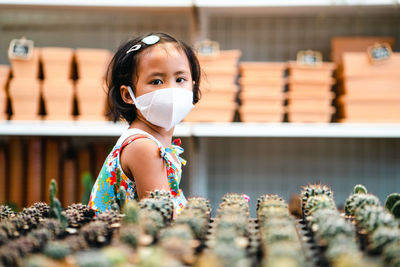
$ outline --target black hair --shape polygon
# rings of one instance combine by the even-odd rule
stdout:
[[[190,65],[192,80],[194,81],[193,90],[193,105],[199,101],[201,94],[199,86],[200,86],[200,78],[201,74],[200,69],[200,65],[194,50],[188,45],[182,41],[178,40],[171,36],[165,33],[151,33],[145,35],[139,36],[126,42],[120,46],[111,61],[108,67],[106,77],[106,84],[108,88],[108,102],[112,119],[116,121],[123,117],[130,125],[137,117],[137,111],[135,105],[125,103],[121,96],[120,89],[121,85],[131,86],[132,89],[135,93],[135,85],[132,79],[133,75],[138,73],[139,55],[149,46],[140,41],[146,36],[155,35],[161,38],[155,45],[163,43],[175,43],[178,49],[182,49],[186,55]],[[126,52],[136,44],[140,44],[143,46],[136,52]]]

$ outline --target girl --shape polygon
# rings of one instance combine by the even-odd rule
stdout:
[[[150,192],[157,189],[170,191],[173,197],[175,210],[178,214],[185,205],[186,200],[182,191],[179,187],[182,172],[180,167],[186,163],[179,155],[184,151],[180,146],[180,140],[171,141],[175,125],[185,117],[199,100],[200,67],[194,51],[186,44],[164,33],[159,33],[138,37],[122,45],[115,54],[109,66],[107,74],[108,98],[114,121],[122,117],[129,123],[129,127],[121,136],[108,156],[92,189],[89,205],[97,213],[110,209],[115,197],[113,187],[119,172],[122,178],[121,185],[125,187],[127,194],[127,200],[134,199],[138,200],[148,197]]]

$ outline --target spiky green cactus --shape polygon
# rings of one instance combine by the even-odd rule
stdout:
[[[50,185],[50,214],[49,214],[51,218],[55,218],[59,220],[65,229],[68,225],[68,221],[64,214],[62,213],[62,209],[60,201],[57,198],[57,185],[56,181],[52,178]]]
[[[354,194],[367,194],[368,192],[365,186],[360,184],[356,184],[358,185],[355,185],[353,190]]]
[[[400,231],[397,227],[395,228],[391,227],[379,226],[373,233],[371,239],[370,248],[372,251],[380,253],[385,246],[390,243],[395,242],[399,242],[400,240]]]
[[[50,242],[45,246],[44,250],[44,254],[49,257],[55,259],[60,260],[65,259],[65,257],[71,254],[71,251],[67,245],[61,242],[57,241],[52,241],[54,242]]]
[[[136,225],[131,225],[126,225],[121,228],[120,235],[120,240],[131,247],[135,249],[136,249],[139,243],[140,234],[140,230],[138,226]]]
[[[138,224],[139,222],[140,214],[140,210],[139,206],[137,202],[132,200],[133,201],[128,201],[124,209],[125,216],[123,218],[124,223],[133,224]]]
[[[109,242],[109,234],[107,229],[107,225],[105,222],[101,221],[92,221],[81,228],[81,234],[82,234],[89,245],[95,247],[101,247],[105,245]]]
[[[388,195],[385,202],[385,208],[393,214],[396,218],[400,218],[400,193],[393,193],[389,195]],[[395,208],[396,204],[398,206]]]

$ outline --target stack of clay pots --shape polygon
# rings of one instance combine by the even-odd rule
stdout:
[[[238,89],[236,82],[238,74],[238,61],[241,54],[240,50],[227,50],[225,51],[221,51],[215,55],[198,55],[202,72],[201,88],[202,96],[200,101],[196,104],[194,108],[185,119],[185,121],[192,122],[232,122],[237,107],[237,103],[235,100]]]
[[[40,49],[38,48],[33,49],[31,58],[27,59],[10,59],[13,78],[10,80],[9,87],[9,95],[12,101],[12,120],[35,120],[40,119],[39,113],[40,101],[40,87],[41,85],[39,77],[39,69]]]
[[[101,49],[76,49],[75,54],[78,73],[78,79],[76,85],[76,89],[79,113],[78,120],[105,120],[107,92],[104,81],[107,66],[110,61],[112,55],[111,55],[110,51]]]
[[[5,65],[0,65],[0,121],[8,119],[7,118],[7,112],[6,114],[7,102],[6,87],[7,81],[8,83],[10,69],[9,66]]]
[[[285,94],[284,92],[286,81],[284,77],[287,64],[285,63],[257,62],[242,62],[240,65],[240,70],[241,76],[240,80],[241,90],[241,105],[239,108],[240,117],[242,122],[282,122],[284,117],[284,110]]]
[[[287,93],[287,99],[288,103],[286,110],[289,122],[330,122],[335,110],[335,108],[331,105],[335,95],[332,90],[335,80],[332,76],[335,69],[335,64],[330,62],[323,62],[319,64],[309,66],[300,64],[296,62],[289,62],[289,90]]]
[[[46,113],[45,120],[73,120],[73,109],[74,87],[72,77],[73,49],[69,48],[43,47],[45,48],[41,48],[41,59],[43,67],[43,72],[44,78],[42,86],[42,90]]]
[[[386,43],[393,48],[396,40],[392,37],[335,37],[331,39],[331,58],[337,65],[336,77],[337,81],[337,89],[336,91],[338,99],[337,104],[337,117],[340,122],[345,120],[341,120],[346,116],[345,115],[342,103],[345,97],[341,97],[345,92],[344,82],[343,65],[343,54],[347,52],[361,52],[365,53],[369,47],[378,43]]]
[[[370,62],[366,52],[351,52],[343,54],[343,71],[344,93],[339,99],[339,103],[343,109],[343,117],[342,122],[400,122],[400,53],[393,53],[391,58],[385,62],[374,64]]]

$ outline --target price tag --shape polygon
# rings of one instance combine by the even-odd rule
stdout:
[[[207,40],[203,41],[201,41],[196,43],[195,46],[195,48],[198,54],[201,55],[211,56],[218,55],[220,51],[219,44],[218,42]]]
[[[318,51],[308,50],[304,51],[300,51],[297,53],[297,57],[296,61],[298,65],[313,66],[318,66],[322,65],[322,53]]]
[[[24,37],[20,39],[13,39],[10,43],[8,53],[8,55],[10,59],[14,59],[29,60],[32,56],[33,51],[34,47],[34,43],[32,40],[28,40]]]
[[[367,53],[369,60],[372,64],[380,63],[391,59],[392,51],[390,45],[387,43],[378,43],[380,44],[375,44],[367,48]]]

